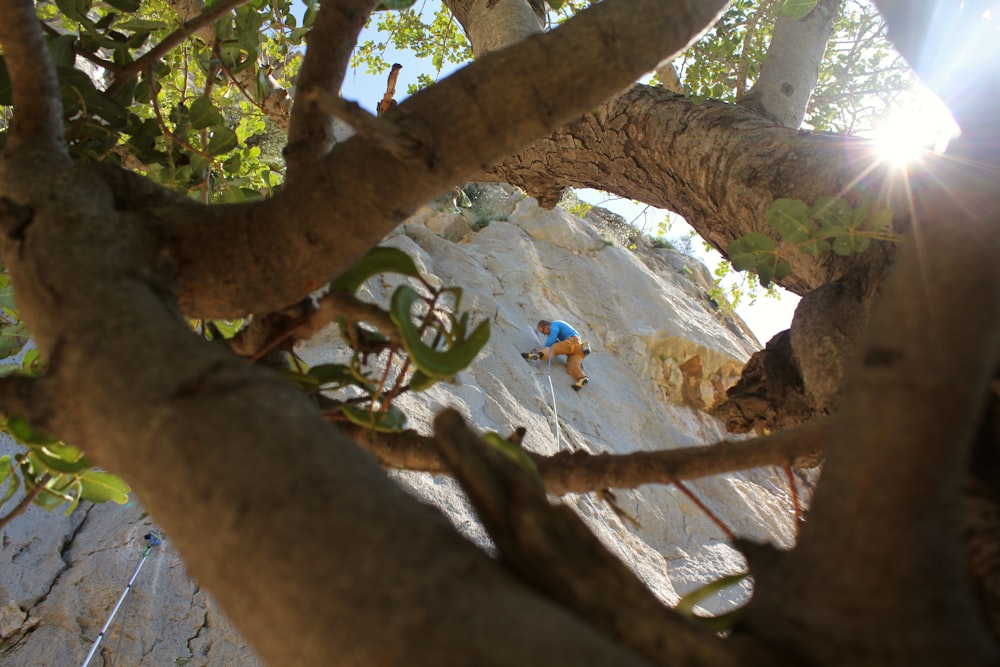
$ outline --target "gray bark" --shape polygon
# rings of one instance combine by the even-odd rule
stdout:
[[[802,123],[810,97],[818,79],[820,67],[842,0],[821,0],[804,19],[797,20],[787,16],[780,16],[776,22],[773,35],[757,81],[738,103],[787,127],[797,129]]]

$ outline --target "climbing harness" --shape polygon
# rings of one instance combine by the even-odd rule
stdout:
[[[81,667],[87,667],[97,650],[104,636],[116,614],[130,592],[135,581],[144,563],[154,547],[160,545],[162,542],[161,538],[154,532],[150,532],[143,537],[148,541],[148,545],[144,548],[138,564],[129,581],[125,589],[112,610],[110,615],[92,646]]]

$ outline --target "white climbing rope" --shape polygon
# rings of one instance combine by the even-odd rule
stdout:
[[[138,564],[129,581],[125,589],[112,610],[110,615],[92,646],[81,667],[87,667],[95,654],[103,638],[116,614],[128,595],[141,569],[153,547],[160,544],[161,540],[157,534],[151,532],[146,534],[145,538],[149,541],[142,554]]]
[[[560,430],[553,383],[552,384],[551,371],[552,354],[550,349],[548,364],[548,369],[547,374],[552,400],[552,408],[554,417],[554,421],[556,442],[556,450],[558,451],[560,447]]]

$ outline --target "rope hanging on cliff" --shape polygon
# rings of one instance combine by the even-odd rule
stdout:
[[[144,563],[151,552],[153,547],[158,546],[162,541],[160,537],[154,532],[150,532],[143,537],[148,541],[148,545],[144,548],[138,564],[129,581],[125,589],[112,610],[110,615],[92,646],[81,667],[87,667],[95,654],[104,636],[116,614],[130,592],[135,581]]]
[[[550,354],[548,361],[548,368],[547,373],[551,396],[552,398],[552,406],[554,418],[556,442],[556,450],[558,451],[560,447],[560,430],[556,405],[556,400],[551,375],[551,367],[552,359],[554,355]]]

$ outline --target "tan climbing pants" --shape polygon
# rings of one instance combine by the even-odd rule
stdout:
[[[555,343],[549,348],[544,347],[539,350],[542,361],[547,361],[550,354],[554,356],[566,355],[567,359],[567,372],[575,381],[585,376],[582,365],[585,356],[583,350],[583,346],[578,336],[571,336],[565,340]]]

